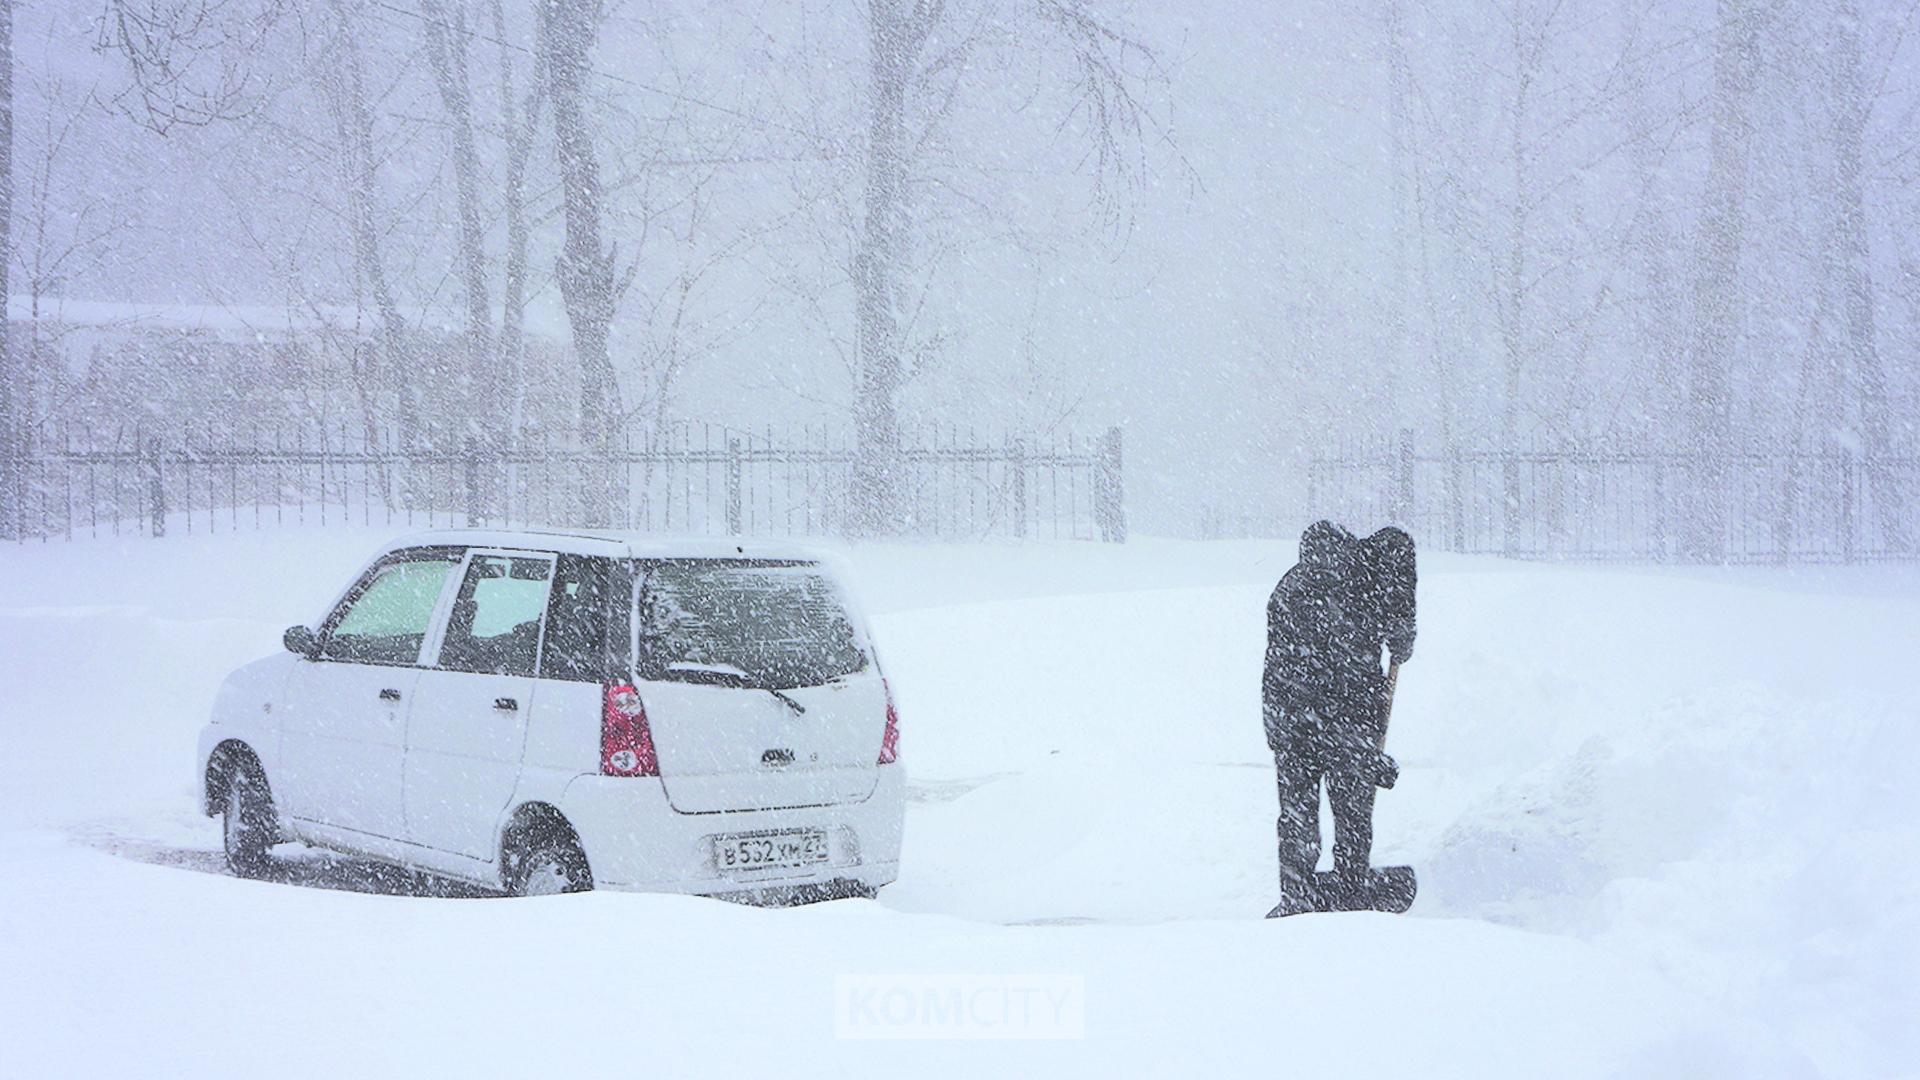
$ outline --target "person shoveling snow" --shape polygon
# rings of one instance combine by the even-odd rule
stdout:
[[[1393,787],[1399,770],[1383,749],[1391,694],[1400,663],[1409,658],[1415,634],[1415,565],[1412,539],[1399,529],[1383,529],[1362,543],[1340,526],[1321,520],[1302,535],[1299,563],[1284,576],[1269,600],[1267,648],[1262,690],[1264,728],[1276,762],[1280,899],[1269,918],[1312,911],[1373,909],[1400,912],[1411,906],[1416,885],[1411,867],[1371,868],[1373,801],[1377,787]],[[1333,872],[1315,873],[1320,853],[1319,802],[1323,781],[1335,823]],[[1392,675],[1381,674],[1381,647],[1390,654]]]

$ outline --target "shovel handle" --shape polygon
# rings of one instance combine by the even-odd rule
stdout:
[[[1386,739],[1387,725],[1390,719],[1392,707],[1397,686],[1397,681],[1400,665],[1397,661],[1390,664],[1386,680],[1386,697],[1382,722],[1378,739],[1377,749],[1383,751]]]

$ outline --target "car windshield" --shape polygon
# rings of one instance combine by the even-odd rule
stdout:
[[[788,688],[819,685],[864,669],[868,658],[835,583],[813,564],[676,559],[649,567],[639,601],[640,665],[642,677],[766,688]]]

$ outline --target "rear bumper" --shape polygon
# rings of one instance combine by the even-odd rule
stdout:
[[[905,778],[900,765],[880,766],[880,778],[871,796],[862,802],[824,807],[682,815],[671,808],[659,779],[581,775],[568,784],[559,807],[579,835],[597,886],[647,891],[710,894],[779,888],[844,880],[875,889],[896,879],[904,814]],[[713,838],[721,835],[810,828],[826,830],[829,860],[805,868],[723,874],[715,864]]]

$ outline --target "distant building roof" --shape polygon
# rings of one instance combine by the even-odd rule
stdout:
[[[296,308],[290,306],[146,303],[41,297],[39,318],[45,322],[112,332],[169,331],[206,334],[228,341],[278,340],[323,331],[370,334],[379,330],[377,314],[372,310],[330,305]],[[460,330],[459,318],[423,317],[419,311],[402,311],[410,328],[434,336],[451,336]],[[29,296],[9,295],[6,312],[10,322],[21,323],[32,319],[32,302]],[[529,336],[537,339],[544,336],[529,325]]]
[[[71,326],[134,332],[142,329],[208,333],[227,339],[282,338],[301,332],[324,330],[353,331],[375,329],[372,313],[343,307],[323,307],[315,311],[263,305],[208,305],[143,303],[41,297],[40,319]],[[9,322],[27,322],[33,317],[31,297],[10,294],[7,309]]]

